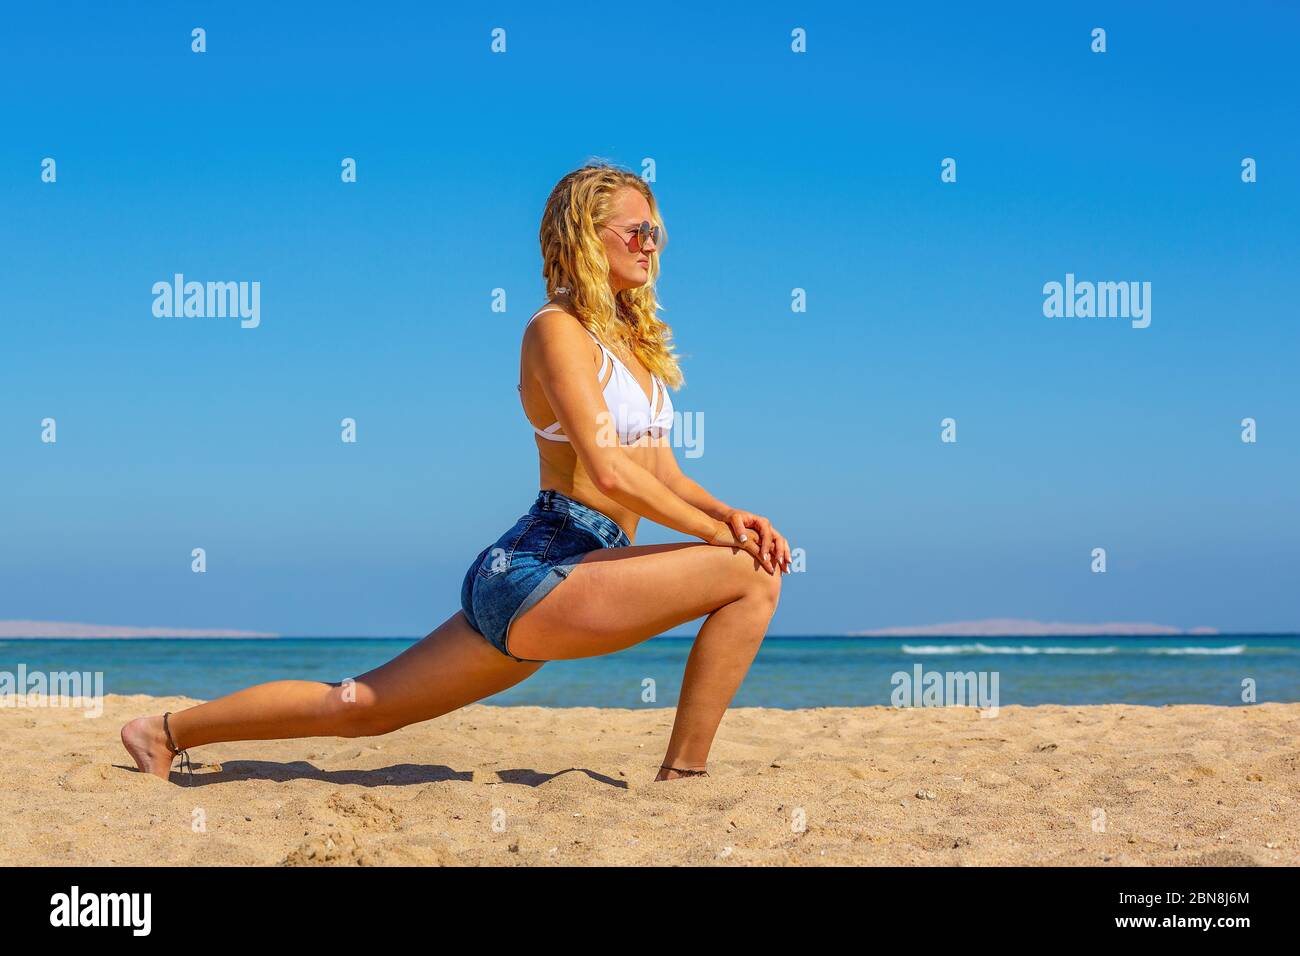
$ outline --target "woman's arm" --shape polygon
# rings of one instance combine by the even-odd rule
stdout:
[[[773,527],[768,519],[745,510],[733,508],[718,499],[681,471],[676,455],[667,440],[656,445],[654,473],[663,483],[681,498],[712,517],[725,523],[737,538],[746,534],[745,529],[753,529],[759,541],[760,558],[770,571],[774,563],[788,572],[792,557],[787,540]]]
[[[681,498],[717,520],[726,521],[728,516],[734,509],[715,497],[681,470],[675,454],[666,440],[656,445],[655,474],[663,483]]]
[[[758,557],[758,542],[752,534],[733,535],[733,527],[680,497],[648,470],[636,463],[610,438],[609,415],[590,363],[590,339],[574,317],[556,310],[537,317],[530,324],[524,340],[524,360],[537,369],[536,378],[582,465],[600,492],[651,521],[717,545],[738,546]]]

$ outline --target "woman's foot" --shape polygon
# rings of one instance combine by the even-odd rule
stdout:
[[[168,746],[161,716],[136,718],[121,728],[122,743],[135,762],[141,772],[150,773],[165,780],[169,779],[171,767],[175,756]]]
[[[695,768],[670,766],[665,765],[660,767],[659,772],[655,779],[656,782],[678,779],[684,777],[709,777],[707,770],[702,767]]]

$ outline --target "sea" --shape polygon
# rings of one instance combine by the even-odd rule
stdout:
[[[768,636],[732,706],[790,708],[932,703],[977,705],[1199,704],[1241,706],[1257,702],[1300,702],[1300,635],[1233,634],[1209,636],[971,637],[870,638],[835,636]],[[362,674],[417,642],[414,638],[295,637],[267,639],[0,640],[0,674],[70,672],[102,674],[104,694],[182,695],[208,700],[256,683],[284,679],[336,681]],[[549,663],[530,679],[483,702],[497,706],[674,707],[693,638],[661,636],[616,654],[584,660]],[[927,686],[941,696],[924,698]]]

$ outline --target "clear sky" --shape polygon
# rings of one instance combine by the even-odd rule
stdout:
[[[806,554],[806,572],[788,578],[772,633],[819,633],[994,616],[1080,621],[1132,620],[1236,630],[1300,628],[1300,467],[1296,227],[1300,220],[1300,12],[1280,0],[1193,11],[1184,4],[745,3],[724,14],[705,4],[561,4],[101,3],[29,5],[8,9],[0,49],[0,618],[251,629],[293,634],[422,634],[454,612],[467,563],[532,503],[537,455],[515,391],[520,329],[543,299],[536,228],[553,182],[592,156],[657,168],[655,188],[669,231],[659,291],[685,362],[678,409],[704,415],[704,454],[682,465],[723,500],[767,514]],[[152,286],[178,273],[202,281],[260,281],[260,326],[244,330],[235,319],[154,317]],[[1151,327],[1115,318],[1045,318],[1043,285],[1081,280],[1151,282]],[[340,441],[341,418],[357,419],[358,443]],[[1258,442],[1241,442],[1242,418],[1257,419]],[[939,441],[943,418],[957,420],[957,443]],[[207,549],[207,573],[190,572],[194,547]],[[207,53],[191,53],[192,28],[206,29]],[[341,182],[342,158],[357,160],[357,183]],[[792,29],[807,29],[807,53],[791,52]],[[1257,160],[1258,182],[1242,183],[1242,158]],[[57,420],[57,443],[41,442],[42,419]],[[646,524],[641,542],[681,538]],[[1106,53],[1091,52],[1093,27],[1106,29]],[[1107,549],[1107,573],[1090,571],[1096,547]],[[807,290],[807,312],[790,310],[794,288]],[[957,160],[957,182],[940,182],[946,157]],[[494,288],[507,290],[508,311],[491,311]],[[506,30],[506,53],[490,52],[495,27]],[[56,160],[56,182],[41,181],[44,158]]]

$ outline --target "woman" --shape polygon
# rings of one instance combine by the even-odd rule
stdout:
[[[759,648],[792,558],[787,543],[766,518],[721,502],[681,472],[668,440],[674,414],[666,386],[683,381],[653,292],[664,228],[649,186],[631,173],[598,163],[569,173],[556,185],[545,208],[540,236],[549,303],[530,320],[523,337],[519,390],[525,414],[536,432],[541,491],[529,512],[474,559],[462,584],[462,610],[394,660],[357,678],[336,684],[277,680],[172,714],[135,719],[122,729],[122,741],[141,770],[168,779],[173,758],[188,748],[224,741],[322,736],[374,736],[434,718],[511,687],[536,672],[544,662],[609,654],[707,614],[687,662],[673,730],[656,781],[703,774],[716,729]],[[641,517],[699,539],[700,543],[634,546]]]

